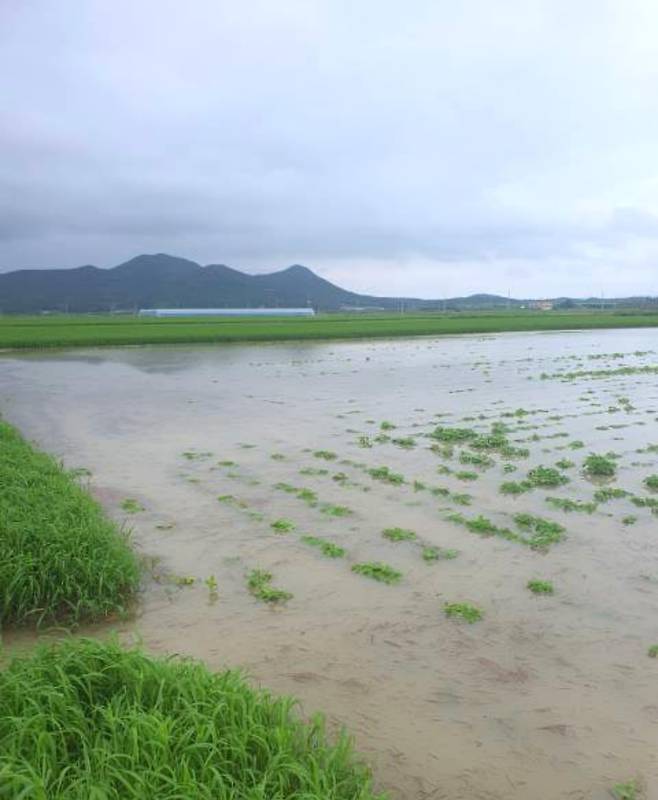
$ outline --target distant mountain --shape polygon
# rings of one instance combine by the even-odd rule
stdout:
[[[324,312],[344,309],[427,310],[440,308],[463,309],[518,307],[530,302],[486,294],[443,300],[429,300],[361,295],[341,288],[320,277],[304,266],[296,265],[268,274],[250,275],[220,264],[202,266],[192,261],[163,254],[138,256],[111,269],[102,269],[89,265],[71,269],[19,270],[0,274],[0,313],[81,312],[129,311],[142,308],[239,307],[313,307]]]
[[[394,309],[403,304],[408,308],[424,307],[428,301],[362,295],[345,290],[323,279],[304,266],[296,265],[268,274],[250,275],[220,264],[212,264],[204,267],[192,261],[163,254],[139,256],[108,270],[86,265],[73,269],[22,270],[0,274],[0,313],[31,313],[43,311],[85,312],[131,310],[138,308],[177,307],[313,307],[320,310],[338,310],[344,307]]]

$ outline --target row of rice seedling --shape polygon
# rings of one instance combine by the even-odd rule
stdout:
[[[0,420],[0,625],[31,624],[58,621],[75,622],[85,619],[101,619],[124,609],[138,585],[140,572],[138,560],[130,547],[124,532],[105,516],[101,508],[64,468],[50,456],[35,449],[8,423]]]

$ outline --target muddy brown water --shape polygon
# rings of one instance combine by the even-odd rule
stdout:
[[[657,452],[635,452],[658,442],[658,377],[648,374],[541,381],[540,373],[658,364],[658,335],[651,330],[451,337],[400,341],[80,350],[0,357],[0,411],[29,437],[70,466],[91,469],[90,487],[112,516],[132,527],[136,548],[153,560],[153,577],[146,579],[134,619],[111,626],[126,641],[141,641],[150,652],[191,654],[215,668],[242,667],[261,685],[299,697],[304,714],[323,709],[332,724],[345,724],[391,798],[518,800],[533,798],[606,798],[613,784],[636,779],[644,797],[658,797],[658,660],[647,658],[647,648],[658,641],[658,518],[622,499],[600,505],[595,514],[565,513],[545,504],[546,495],[589,501],[596,488],[578,470],[588,451],[618,453],[618,486],[643,495],[642,478],[658,471]],[[531,452],[508,476],[495,453],[496,466],[483,471],[433,453],[427,435],[438,423],[487,430],[494,421],[504,421]],[[511,515],[522,510],[563,523],[568,537],[545,554],[495,537],[484,539],[445,519],[450,510],[512,526]],[[513,500],[498,493],[502,480],[521,479],[535,464],[553,465],[560,457],[574,460],[570,484],[558,489],[537,489]],[[273,584],[294,593],[287,604],[272,608],[249,595],[244,575],[255,567],[273,572]],[[418,543],[385,541],[380,532],[392,525],[412,529],[423,543],[459,550],[458,558],[426,565]],[[388,586],[351,572],[352,563],[381,560],[404,573],[400,585]],[[279,482],[315,491],[320,503],[347,506],[353,514],[336,518],[274,486]],[[484,620],[472,625],[445,618],[444,602],[472,602],[484,611]],[[459,506],[412,486],[413,479],[473,495],[471,507]],[[387,442],[360,447],[359,436],[377,437],[382,420],[396,425],[389,437],[417,437],[412,450]],[[330,559],[301,541],[302,533],[324,537],[347,549],[346,558]],[[373,480],[366,469],[384,465],[406,476],[402,487]],[[534,577],[553,581],[557,592],[551,597],[532,596],[525,584]],[[30,647],[35,636],[17,632],[3,637],[9,650]],[[278,518],[292,521],[297,529],[281,536],[269,527]],[[124,498],[136,499],[145,509],[131,516],[120,509]],[[204,582],[211,575],[218,581],[218,599],[213,601]],[[472,483],[454,477],[459,469],[480,473]],[[313,456],[320,449],[338,454],[333,462]],[[175,577],[195,577],[193,586],[176,586]],[[307,468],[328,470],[327,474],[299,474]],[[583,440],[586,449],[569,449],[572,440]],[[500,417],[522,407],[528,415]],[[628,514],[638,516],[635,525],[621,523]],[[105,636],[108,626],[85,632]],[[454,474],[436,474],[442,463]]]

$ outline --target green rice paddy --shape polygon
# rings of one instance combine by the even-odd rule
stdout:
[[[545,312],[523,311],[424,313],[320,314],[310,319],[244,318],[239,320],[222,318],[139,318],[132,315],[84,315],[0,316],[0,348],[37,348],[172,343],[348,339],[521,331],[646,327],[658,327],[658,313],[628,309],[611,312],[583,311]]]

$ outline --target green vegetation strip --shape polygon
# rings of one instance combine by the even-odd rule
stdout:
[[[625,311],[600,313],[591,311],[538,313],[531,311],[392,314],[322,314],[310,319],[268,319],[244,318],[239,320],[222,318],[140,318],[130,315],[78,315],[10,316],[0,317],[0,348],[34,348],[171,343],[185,343],[319,339],[343,339],[521,331],[647,327],[658,327],[658,314],[629,309]],[[579,373],[565,373],[547,377],[572,378]]]
[[[77,639],[53,648],[40,648],[30,657],[16,660],[0,674],[0,797],[11,798],[57,798],[64,800],[166,800],[189,798],[220,800],[384,800],[372,791],[370,772],[354,756],[350,740],[343,734],[330,743],[319,716],[305,724],[296,717],[295,700],[252,689],[236,671],[214,674],[192,660],[151,659],[137,650],[125,651],[117,645]]]
[[[105,517],[100,507],[52,457],[33,449],[12,426],[0,420],[0,625],[51,622],[57,620],[75,622],[85,619],[99,619],[124,609],[139,581],[139,565],[121,530]]]

